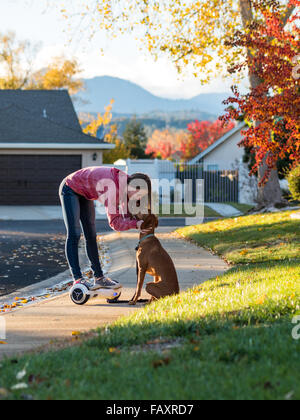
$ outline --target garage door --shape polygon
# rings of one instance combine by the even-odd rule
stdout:
[[[0,205],[59,205],[58,189],[61,182],[67,175],[77,170],[81,169],[82,160],[81,155],[62,155],[58,156],[54,155],[0,155]]]

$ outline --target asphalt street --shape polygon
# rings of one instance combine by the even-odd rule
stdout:
[[[21,288],[40,282],[56,275],[68,269],[65,256],[65,229],[63,221],[40,221],[36,222],[4,221],[0,223],[0,296],[14,292]],[[109,231],[110,229],[106,221],[97,222],[97,229],[99,233]]]
[[[65,254],[65,228],[63,220],[53,220],[49,221],[0,221],[0,296],[15,292],[21,288],[46,280],[68,269]],[[160,226],[184,226],[184,219],[161,219]],[[112,231],[106,220],[102,221],[97,221],[97,230],[98,234]]]

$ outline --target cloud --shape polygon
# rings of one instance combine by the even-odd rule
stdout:
[[[47,45],[42,47],[39,51],[35,59],[34,64],[35,70],[39,70],[40,69],[48,66],[54,58],[62,56],[66,56],[67,57],[69,56],[68,52],[66,48],[63,44],[58,44],[54,45]]]

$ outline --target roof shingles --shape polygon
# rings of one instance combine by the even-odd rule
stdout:
[[[83,133],[70,97],[67,91],[36,91],[0,90],[0,142],[5,143],[49,143],[80,144],[84,143],[93,144],[102,144],[101,140]]]

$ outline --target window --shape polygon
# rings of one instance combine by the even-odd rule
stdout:
[[[207,171],[219,171],[219,165],[215,164],[209,164],[211,165],[207,165]]]

